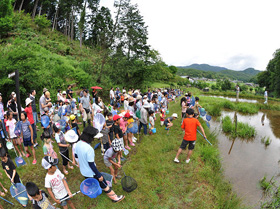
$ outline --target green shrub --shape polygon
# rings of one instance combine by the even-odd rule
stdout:
[[[233,110],[235,107],[233,103],[233,102],[227,100],[223,102],[222,105],[223,107],[229,109]]]
[[[36,16],[34,21],[37,26],[38,26],[40,30],[50,27],[50,20],[47,19],[46,15],[42,15],[40,16]]]
[[[230,116],[227,116],[223,118],[222,121],[222,128],[223,132],[227,133],[231,133],[234,129]]]
[[[209,114],[213,116],[220,116],[221,114],[221,106],[219,105],[213,105],[211,106],[207,109],[208,113]]]

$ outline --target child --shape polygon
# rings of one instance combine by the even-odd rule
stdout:
[[[70,145],[69,143],[68,145],[65,139],[64,133],[62,132],[60,128],[60,124],[58,123],[57,123],[53,126],[55,133],[55,138],[57,143],[59,147],[59,152],[62,158],[63,162],[63,171],[66,176],[68,173],[67,169],[66,171],[66,167],[67,165],[69,169],[73,169],[73,166],[70,166],[69,161],[68,163],[69,156],[69,152],[68,148]]]
[[[203,106],[199,105],[199,97],[195,97],[195,104],[193,108],[194,109],[194,113],[199,115],[199,108],[203,108],[201,107]]]
[[[20,178],[16,170],[16,168],[13,162],[10,158],[9,159],[6,152],[5,155],[1,156],[2,166],[2,167],[4,170],[6,174],[13,184],[20,183],[21,183]]]
[[[150,136],[152,134],[152,130],[153,130],[155,125],[154,118],[154,111],[153,110],[149,110],[149,117],[150,131]]]
[[[163,126],[164,124],[165,119],[166,115],[165,116],[165,111],[162,107],[160,115],[160,125]]]
[[[119,115],[115,115],[113,118],[114,122],[113,129],[115,136],[115,138],[119,139],[121,144],[121,148],[123,151],[124,147],[123,138],[123,133],[120,127],[120,121],[121,117]],[[124,161],[124,159],[121,155],[121,159],[123,159]]]
[[[26,108],[23,110],[26,112],[28,120],[30,123],[33,130],[33,134],[34,148],[38,146],[38,143],[36,142],[37,136],[37,131],[35,122],[33,116],[32,105],[31,107],[32,100],[29,98],[28,98],[25,100],[26,104]]]
[[[76,129],[76,132],[79,137],[81,135],[78,124],[77,123],[77,118],[73,113],[71,116],[70,114],[71,126],[72,129]]]
[[[110,131],[108,127],[107,128],[106,123],[104,123],[102,130],[99,132],[103,134],[102,138],[103,148],[104,150],[104,154],[109,148],[111,143],[109,137],[109,131]]]
[[[169,134],[169,130],[173,125],[172,120],[173,122],[173,120],[178,118],[177,113],[173,113],[172,116],[165,119],[164,124],[166,128],[164,129],[168,130],[167,132],[167,136]]]
[[[35,183],[31,182],[27,182],[26,185],[26,190],[28,195],[30,199],[32,199],[33,208],[43,208],[52,209],[56,209],[50,202],[48,198],[48,196],[43,190],[39,190],[39,189]]]
[[[16,121],[13,117],[13,113],[12,112],[8,112],[8,119],[6,123],[6,127],[8,128],[8,134],[9,138],[13,143],[14,146],[16,150],[19,154],[20,158],[21,157],[25,155],[21,145],[21,141],[20,140],[14,133]],[[19,150],[17,145],[19,145],[21,152]]]
[[[45,179],[45,187],[47,188],[48,192],[54,201],[59,204],[65,209],[67,209],[67,202],[71,208],[75,209],[75,207],[71,200],[72,194],[65,179],[63,174],[59,171],[56,166],[58,163],[58,159],[53,159],[53,158],[49,156],[45,156],[42,160],[42,165],[47,171],[47,173]],[[70,198],[61,202],[62,198],[63,199],[68,197],[70,197]]]
[[[174,162],[178,163],[180,162],[178,159],[178,158],[184,148],[185,150],[188,144],[188,152],[186,162],[187,164],[188,162],[189,164],[191,155],[195,146],[196,137],[197,127],[201,127],[200,128],[204,137],[206,138],[206,136],[203,128],[200,123],[197,119],[193,118],[194,114],[194,110],[190,108],[188,108],[186,114],[187,112],[187,117],[188,118],[184,119],[182,126],[180,127],[185,130],[185,133],[184,138],[178,151],[174,160]]]
[[[120,127],[122,131],[123,135],[124,142],[125,144],[125,148],[129,150],[131,149],[128,145],[128,139],[127,130],[127,126],[128,122],[127,121],[130,116],[130,114],[128,113],[126,113],[123,118],[120,119]],[[129,144],[132,146],[136,146],[135,145],[133,142]]]
[[[28,149],[28,145],[29,147],[30,145],[33,156],[33,160],[32,164],[35,165],[37,161],[36,160],[35,150],[33,146],[34,142],[33,141],[33,130],[30,123],[27,119],[27,114],[26,112],[22,112],[21,115],[22,124],[21,127],[22,129],[21,136],[23,139],[24,146],[26,153],[27,151],[26,157],[29,157],[31,155]]]
[[[43,152],[45,156],[50,156],[55,159],[59,158],[57,157],[57,153],[54,151],[52,143],[54,142],[50,139],[52,138],[44,138]]]
[[[52,130],[51,125],[52,123],[50,119],[49,125],[46,127],[48,128],[44,128],[43,124],[42,126],[42,122],[41,124],[43,131],[43,132],[40,137],[42,141],[43,141],[45,137],[50,138],[52,134]],[[49,111],[48,107],[45,107],[44,110],[44,114],[41,116],[45,116],[45,114],[48,118],[49,116]]]
[[[107,114],[108,120],[106,120],[106,124],[109,129],[109,138],[110,136],[109,144],[111,145],[112,140],[113,142],[114,136],[113,126],[114,122],[113,119],[113,114],[110,112]]]
[[[118,170],[121,166],[121,161],[120,159],[121,155],[121,151],[122,151],[120,142],[118,139],[114,139],[112,143],[112,147],[107,150],[104,156],[104,165],[105,163],[106,167],[109,167],[112,177],[113,175],[113,180],[115,184],[117,183],[116,178],[120,178],[120,176],[117,176]],[[115,158],[117,157],[118,161],[118,164]]]

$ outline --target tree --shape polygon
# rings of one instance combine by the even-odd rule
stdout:
[[[232,89],[231,88],[231,84],[229,80],[227,79],[226,79],[222,82],[221,89],[224,91]]]
[[[11,0],[1,0],[0,3],[0,38],[4,35],[5,35],[13,28],[12,19],[13,14],[13,10],[11,2]]]
[[[169,69],[173,75],[176,75],[178,69],[176,68],[178,67],[173,66],[169,66]]]
[[[81,13],[81,15],[80,20],[78,26],[79,24],[80,39],[80,48],[82,48],[82,43],[84,30],[86,26],[85,27],[86,19],[85,21],[86,13],[86,9],[87,1],[85,1],[83,9]]]

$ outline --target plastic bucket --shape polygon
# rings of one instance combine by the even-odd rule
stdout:
[[[15,160],[17,167],[19,167],[25,165],[26,163],[22,157],[16,157]]]
[[[156,133],[156,128],[153,128],[152,131],[152,133]]]
[[[107,173],[103,172],[101,172],[101,173],[103,177],[107,183],[109,187],[112,187],[112,184],[113,176]]]
[[[206,112],[204,108],[200,108],[200,114],[201,116],[205,116],[206,114]]]
[[[166,114],[169,114],[169,110],[166,110]]]
[[[101,194],[102,192],[102,190],[100,186],[98,181],[96,179],[92,178],[87,178],[89,179],[85,179],[81,184],[80,187],[80,191],[85,195],[89,196],[91,198],[95,198]]]

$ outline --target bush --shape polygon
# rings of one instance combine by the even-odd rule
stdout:
[[[12,21],[12,17],[7,16],[3,18],[0,18],[0,38],[5,35],[10,31],[12,30],[13,26]]]
[[[34,22],[35,20],[35,24],[40,28],[38,29],[42,30],[46,28],[50,27],[50,20],[47,19],[46,15],[41,15],[43,16],[38,17],[40,16],[36,16]]]

